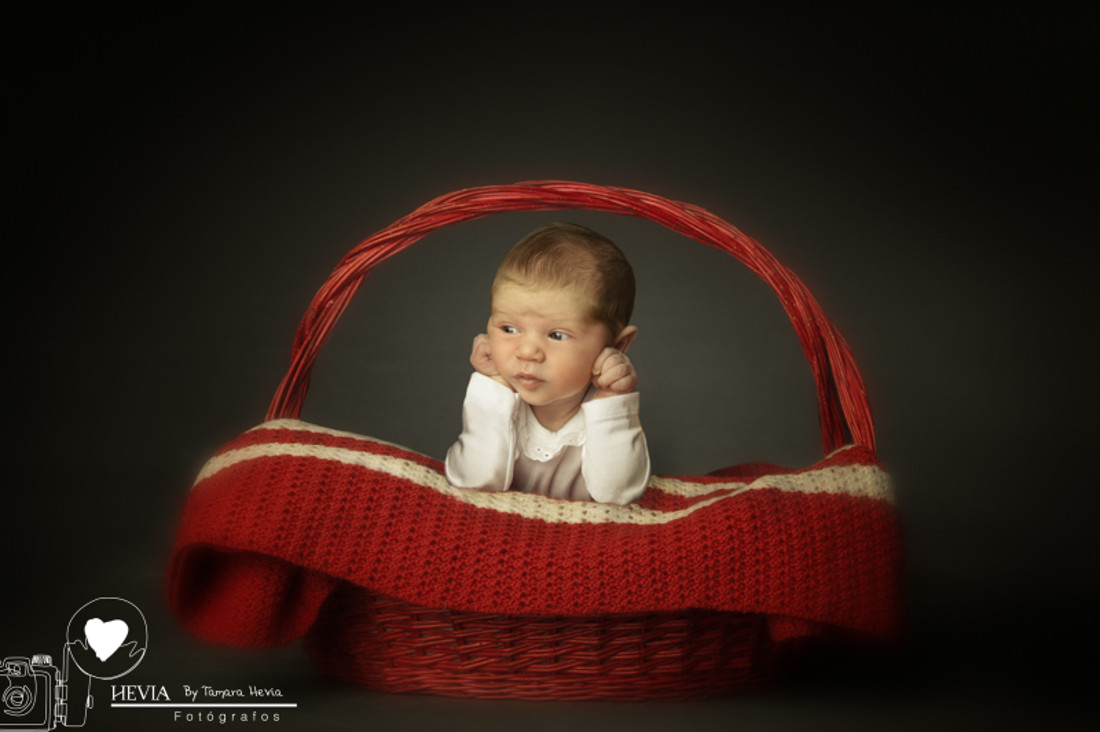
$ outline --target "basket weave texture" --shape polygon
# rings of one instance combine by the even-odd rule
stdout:
[[[434,692],[456,696],[533,699],[679,699],[707,697],[733,689],[745,689],[769,683],[778,669],[775,644],[770,641],[763,616],[699,610],[680,612],[537,617],[426,609],[348,586],[332,594],[325,611],[341,622],[318,624],[305,642],[319,672],[343,681],[389,692]]]
[[[636,191],[564,182],[542,182],[459,191],[431,202],[357,246],[342,260],[312,302],[297,332],[289,369],[272,402],[266,421],[220,449],[199,474],[181,519],[168,576],[169,603],[187,629],[210,641],[263,648],[303,638],[318,671],[372,688],[466,696],[537,698],[677,698],[705,696],[759,683],[772,675],[783,648],[799,639],[839,630],[880,637],[893,635],[899,623],[900,539],[887,474],[875,456],[873,429],[863,384],[847,346],[798,279],[753,241],[706,211]],[[355,291],[375,264],[441,226],[502,211],[583,208],[642,216],[734,255],[775,288],[798,333],[817,381],[825,458],[802,470],[754,463],[705,476],[654,476],[642,501],[627,507],[564,501],[520,493],[486,494],[449,486],[438,460],[377,440],[299,421],[313,360]]]

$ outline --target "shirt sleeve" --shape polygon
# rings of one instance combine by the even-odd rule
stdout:
[[[448,451],[445,461],[445,476],[453,486],[489,491],[505,491],[511,486],[516,456],[516,440],[515,418],[519,396],[509,388],[482,374],[474,371],[469,382],[463,406],[463,426],[461,434]]]
[[[644,492],[649,480],[651,468],[647,444],[639,419],[640,394],[633,393],[585,402],[582,407],[585,414],[587,435],[583,449],[582,470],[588,492],[596,502],[627,505],[637,500]]]

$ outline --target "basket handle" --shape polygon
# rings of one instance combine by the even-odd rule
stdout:
[[[584,209],[645,218],[702,243],[733,255],[773,288],[796,331],[815,378],[825,454],[851,442],[875,450],[874,428],[864,383],[846,342],[828,319],[804,284],[757,242],[705,209],[635,190],[566,181],[539,181],[464,189],[436,198],[355,246],[339,263],[310,303],[295,336],[289,369],[281,382],[268,409],[267,419],[299,418],[315,358],[360,285],[374,266],[442,226],[478,219],[500,212]]]

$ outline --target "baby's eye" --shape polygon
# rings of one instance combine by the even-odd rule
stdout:
[[[508,334],[515,334],[519,332],[514,326],[508,325],[503,325],[499,327],[501,331]]]
[[[569,339],[571,337],[567,334],[559,331],[554,331],[549,334],[549,339],[557,341],[564,341]]]

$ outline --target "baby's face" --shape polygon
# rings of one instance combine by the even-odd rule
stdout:
[[[566,288],[528,287],[513,283],[503,283],[494,292],[488,330],[490,354],[499,373],[531,407],[543,425],[559,414],[572,414],[579,406],[591,382],[593,367],[597,357],[609,343],[608,327],[590,317],[590,305],[582,293]]]

